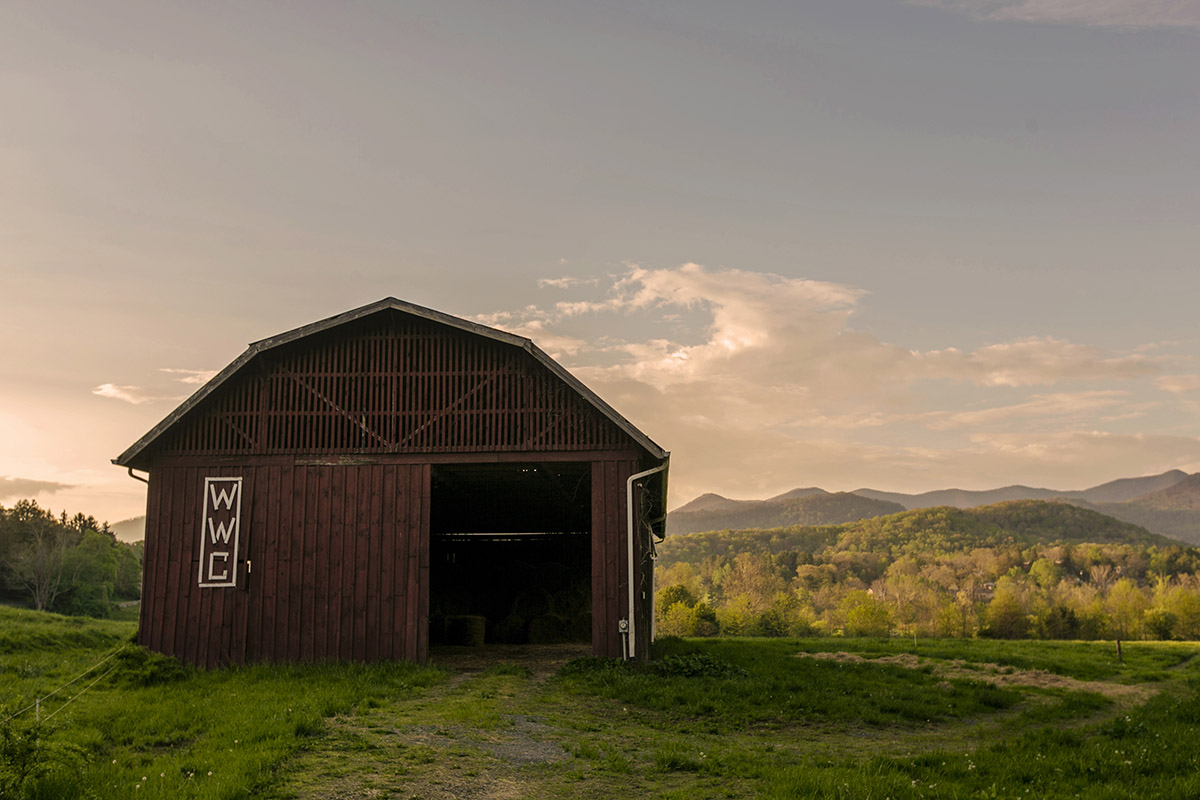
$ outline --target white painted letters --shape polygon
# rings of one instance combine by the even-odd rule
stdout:
[[[200,539],[199,587],[234,587],[237,581],[237,561],[240,520],[242,477],[207,477],[204,484]]]

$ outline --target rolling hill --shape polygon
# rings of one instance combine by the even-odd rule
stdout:
[[[1080,500],[1093,504],[1126,502],[1148,494],[1166,490],[1188,478],[1188,474],[1180,470],[1171,470],[1158,475],[1120,479],[1082,490],[1061,490],[1015,485],[989,490],[974,491],[955,489],[938,490],[917,494],[886,492],[865,488],[853,491],[857,495],[899,503],[908,509],[944,506],[967,508],[1015,500],[1046,500],[1065,499]]]
[[[1143,528],[1067,502],[1019,500],[966,509],[946,506],[905,511],[836,525],[779,527],[774,529],[715,530],[670,537],[660,546],[659,565],[664,567],[679,561],[697,563],[710,555],[729,556],[743,551],[777,553],[790,550],[809,553],[832,552],[879,553],[893,559],[899,556],[965,552],[978,548],[1059,544],[1112,543],[1166,547],[1180,544]]]
[[[1151,531],[1194,545],[1200,545],[1200,473],[1196,473],[1166,488],[1123,502],[1079,503],[1079,504],[1108,515],[1146,528]]]
[[[145,531],[145,525],[146,519],[144,515],[110,524],[110,529],[119,540],[132,543],[144,539]]]
[[[870,517],[904,511],[903,506],[891,502],[862,497],[851,493],[829,493],[819,489],[797,489],[767,500],[757,501],[737,501],[714,495],[704,495],[668,515],[667,528],[669,534],[682,534],[703,531],[736,528],[772,528],[800,525],[810,526],[839,524]]]

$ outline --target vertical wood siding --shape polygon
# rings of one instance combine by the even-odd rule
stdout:
[[[636,463],[631,459],[592,462],[592,601],[593,653],[607,657],[620,657],[624,651],[618,621],[627,616],[628,594],[626,520],[626,481],[636,470]]]
[[[152,472],[148,508],[143,604],[139,640],[145,646],[207,668],[248,661],[425,659],[429,558],[429,465],[349,466],[211,466],[161,467]],[[203,478],[216,476],[243,477],[238,587],[198,588]]]
[[[523,349],[397,312],[369,318],[272,351],[246,367],[188,415],[156,448],[156,455],[380,453],[528,452],[624,449],[632,446],[630,437]]]

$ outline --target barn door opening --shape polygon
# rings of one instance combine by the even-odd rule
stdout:
[[[477,644],[480,634],[487,643],[591,642],[591,464],[549,463],[434,465],[431,473],[430,644]]]

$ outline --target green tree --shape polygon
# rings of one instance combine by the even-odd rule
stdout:
[[[67,552],[79,535],[62,525],[46,512],[29,514],[20,520],[23,530],[22,543],[16,550],[12,564],[12,570],[19,582],[28,590],[37,610],[49,610],[64,587]]]
[[[981,633],[992,638],[1013,639],[1025,638],[1028,634],[1030,626],[1028,614],[1016,591],[1010,586],[998,587],[991,601],[987,606],[985,627]]]
[[[1142,633],[1142,618],[1149,605],[1149,601],[1143,592],[1131,578],[1122,578],[1113,585],[1106,600],[1110,629],[1114,638],[1121,639],[1141,638]]]
[[[106,616],[109,612],[109,606],[118,575],[118,547],[112,535],[86,529],[78,544],[68,550],[64,557],[64,572],[69,578],[69,584],[59,605],[67,613],[95,616]]]
[[[886,636],[890,633],[892,621],[891,612],[887,604],[879,600],[868,591],[856,590],[848,593],[842,600],[838,608],[838,615],[842,622],[842,628],[845,634],[851,636]]]
[[[1062,569],[1056,564],[1045,557],[1036,559],[1030,566],[1029,575],[1036,585],[1044,589],[1054,588],[1062,578]]]

